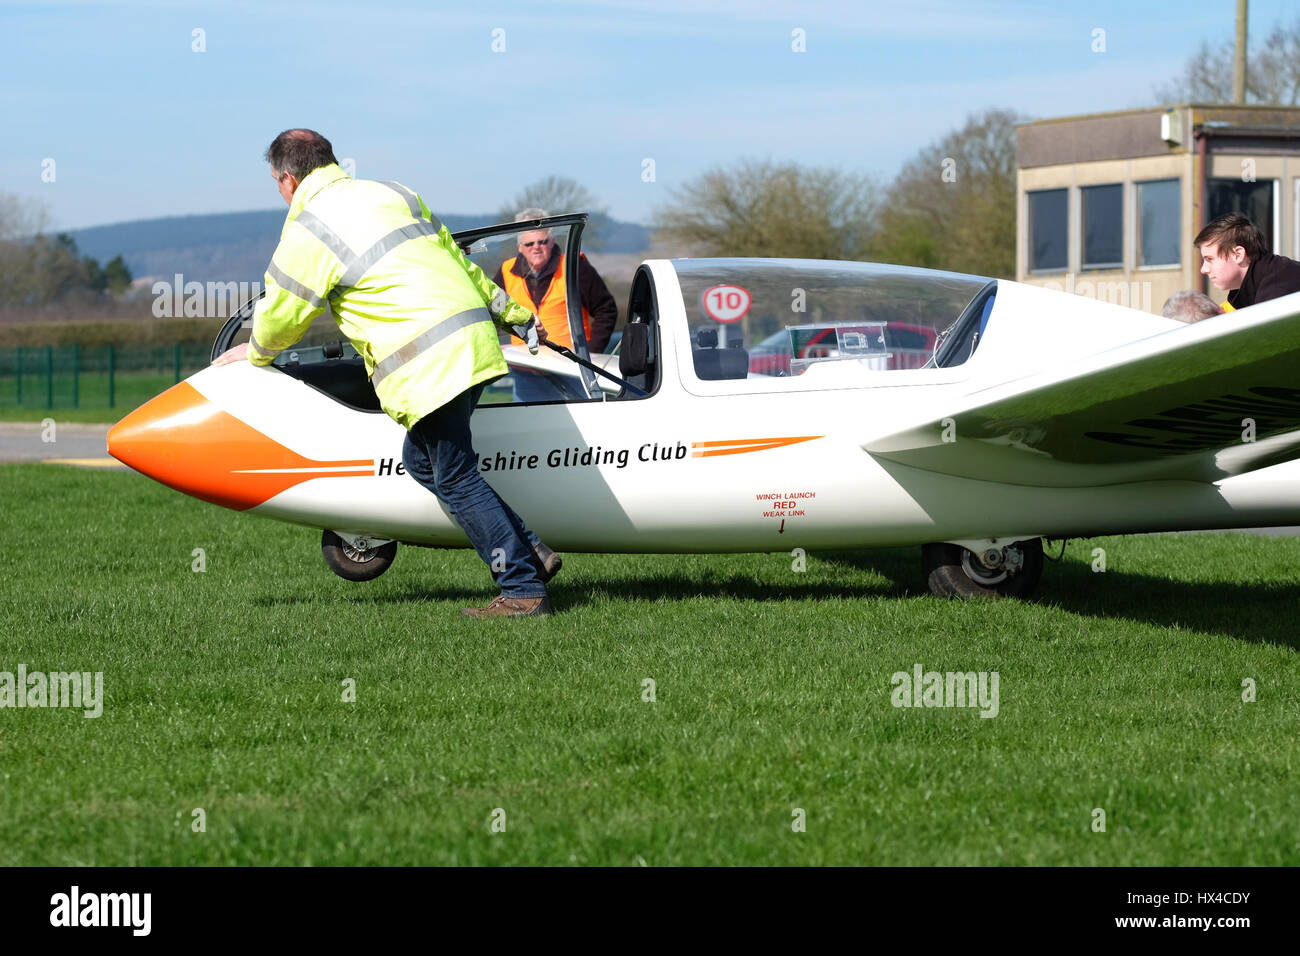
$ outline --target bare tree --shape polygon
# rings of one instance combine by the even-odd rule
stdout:
[[[1246,77],[1246,102],[1250,104],[1291,106],[1300,105],[1300,16],[1288,26],[1279,21],[1260,44],[1249,44]],[[1203,42],[1197,52],[1188,59],[1180,76],[1154,90],[1157,101],[1164,104],[1185,102],[1224,104],[1232,102],[1234,42],[1230,39],[1216,44]]]
[[[583,249],[598,249],[602,246],[608,215],[607,208],[598,202],[588,190],[574,179],[556,175],[550,175],[527,186],[512,198],[509,203],[498,211],[497,222],[510,222],[524,209],[541,208],[551,215],[586,212],[592,214],[582,234]]]
[[[0,240],[16,240],[29,238],[46,231],[49,223],[49,217],[46,205],[37,200],[2,191],[0,191]]]
[[[114,292],[123,292],[130,282],[130,274],[120,256],[113,261],[111,275],[103,269],[95,259],[80,256],[75,240],[65,232],[52,237],[46,233],[48,214],[44,203],[0,191],[0,309],[44,308],[61,301],[89,302],[99,300],[111,281]]]
[[[970,116],[963,126],[921,151],[906,164],[890,188],[887,202],[869,249],[870,257],[896,263],[993,276],[1012,276],[1015,270],[1016,148],[1015,126],[1019,118],[1012,110],[993,108]]]
[[[693,254],[723,256],[764,256],[845,259],[859,258],[865,247],[879,203],[878,187],[869,178],[828,169],[750,160],[729,169],[714,168],[673,191],[670,204],[656,211],[656,240],[684,247]]]
[[[43,231],[48,217],[44,206],[33,200],[0,190],[0,306],[23,304],[32,299],[37,255],[32,238]]]
[[[607,215],[607,209],[583,186],[574,179],[556,175],[550,175],[527,186],[512,198],[509,203],[498,211],[499,222],[513,221],[517,213],[527,208],[542,208],[552,215],[586,212],[599,215]]]

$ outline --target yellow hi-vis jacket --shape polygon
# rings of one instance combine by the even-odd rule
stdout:
[[[265,275],[265,296],[255,309],[248,357],[255,365],[269,365],[281,351],[296,343],[328,303],[339,326],[362,357],[384,411],[407,428],[473,385],[500,377],[508,372],[495,327],[527,323],[533,315],[506,295],[458,247],[447,230],[415,193],[400,184],[351,179],[336,163],[314,169],[297,187],[278,245]]]

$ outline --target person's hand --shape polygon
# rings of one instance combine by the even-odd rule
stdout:
[[[247,356],[248,344],[244,343],[232,348],[224,352],[211,362],[212,366],[220,366],[246,360]]]
[[[539,318],[535,316],[533,322],[536,329],[539,342],[546,342],[548,339],[548,333],[545,327]]]
[[[539,345],[545,330],[534,316],[527,324],[513,326],[514,333],[523,341],[533,356],[539,352]]]

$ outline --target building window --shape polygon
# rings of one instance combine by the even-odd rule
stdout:
[[[1068,189],[1053,189],[1027,193],[1029,203],[1030,271],[1035,272],[1067,269],[1068,250]]]
[[[1138,266],[1176,266],[1181,264],[1181,180],[1171,179],[1138,183]]]
[[[1083,248],[1082,266],[1086,269],[1123,268],[1123,184],[1100,185],[1081,188]]]
[[[1276,242],[1277,237],[1274,231],[1274,179],[1264,179],[1253,182],[1246,182],[1232,178],[1213,178],[1208,181],[1208,221],[1229,213],[1236,212],[1243,214],[1260,228],[1271,246]]]

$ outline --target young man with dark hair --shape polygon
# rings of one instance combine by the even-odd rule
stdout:
[[[1300,262],[1267,251],[1267,242],[1261,230],[1246,217],[1238,213],[1231,213],[1217,218],[1205,226],[1193,240],[1201,256],[1201,273],[1208,276],[1217,289],[1228,292],[1225,311],[1231,311],[1300,291]]]

